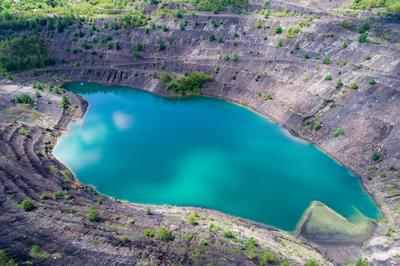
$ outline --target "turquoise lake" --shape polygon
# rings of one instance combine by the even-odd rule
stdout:
[[[69,83],[65,88],[85,97],[90,105],[83,121],[72,122],[69,126],[69,132],[62,137],[54,150],[55,156],[73,171],[77,178],[84,184],[92,185],[100,192],[113,197],[139,203],[195,206],[214,209],[289,231],[294,230],[304,212],[314,200],[320,201],[348,219],[359,213],[374,219],[379,216],[379,211],[374,203],[362,188],[359,178],[311,144],[295,139],[275,123],[243,107],[221,100],[202,97],[193,97],[181,99],[167,99],[142,91],[124,87],[110,87],[89,83]]]

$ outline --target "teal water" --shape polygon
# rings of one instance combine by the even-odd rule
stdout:
[[[56,157],[71,169],[82,183],[93,185],[100,192],[114,197],[140,203],[198,206],[218,210],[290,231],[294,230],[302,215],[312,201],[318,200],[349,219],[359,212],[370,218],[376,218],[380,215],[377,207],[362,188],[359,179],[331,158],[311,144],[296,140],[275,124],[255,113],[237,105],[220,100],[201,97],[194,97],[182,99],[166,99],[143,91],[120,87],[107,87],[96,84],[69,83],[67,89],[84,96],[90,105],[83,121],[70,123],[68,133],[61,138],[54,151]]]

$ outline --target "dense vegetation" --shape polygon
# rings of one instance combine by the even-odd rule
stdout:
[[[162,73],[160,78],[163,85],[167,87],[167,90],[180,95],[195,95],[200,94],[202,86],[207,82],[213,81],[213,77],[210,76],[202,72],[194,72],[190,74],[184,75],[183,77],[177,78],[169,74],[164,72]]]
[[[380,8],[384,7],[388,9],[388,11],[393,12],[400,13],[400,1],[396,0],[353,0],[352,5],[353,8],[358,9],[365,9]]]
[[[6,69],[8,71],[17,71],[26,69],[46,67],[47,66],[53,64],[53,60],[50,59],[47,55],[46,46],[43,40],[34,35],[29,35],[27,36],[17,37],[1,41],[0,42],[0,68]]]
[[[248,0],[180,0],[183,2],[193,3],[197,4],[197,9],[201,11],[205,11],[217,13],[217,12],[221,12],[227,10],[231,9],[230,10],[235,13],[241,13],[242,9],[246,9],[248,5]]]
[[[17,263],[13,260],[8,257],[6,253],[2,250],[0,250],[0,265],[5,266],[17,266]]]

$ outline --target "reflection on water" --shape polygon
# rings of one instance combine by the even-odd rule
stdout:
[[[374,219],[379,215],[378,209],[362,189],[358,178],[309,143],[296,141],[282,132],[277,125],[242,107],[219,100],[199,97],[180,99],[165,99],[142,91],[119,87],[108,87],[92,84],[71,83],[67,88],[86,97],[91,105],[82,123],[71,123],[68,134],[62,137],[55,149],[55,155],[75,172],[81,182],[93,185],[101,192],[118,198],[142,203],[188,205],[216,209],[287,230],[293,230],[304,212],[313,200],[319,200],[348,219],[358,211]]]

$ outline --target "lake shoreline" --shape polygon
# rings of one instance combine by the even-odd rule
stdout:
[[[241,108],[248,110],[263,118],[267,120],[269,124],[273,125],[273,127],[277,127],[277,130],[281,131],[286,136],[290,139],[292,139],[296,142],[300,142],[301,139],[295,137],[291,135],[288,135],[290,131],[288,131],[275,122],[271,120],[266,116],[261,114],[260,113],[253,110],[244,106],[234,103],[233,104],[237,105]],[[88,83],[76,83],[70,85],[79,90],[78,88],[82,89],[93,84],[95,86],[101,85],[102,84],[92,83],[92,84]],[[133,90],[142,91],[149,93],[146,90],[127,87],[126,87],[117,86],[112,89],[117,88],[121,90],[130,90],[135,91]],[[303,219],[301,217],[304,217],[308,208],[314,204],[311,201],[308,206],[304,209],[300,218],[295,222],[298,223]],[[166,97],[159,94],[153,94],[163,98],[177,99],[176,100],[182,99],[182,97]],[[281,230],[285,230],[292,233],[298,230],[298,226],[294,227],[292,228],[294,229],[287,230],[287,228],[280,228]],[[260,217],[252,219],[267,225],[268,226],[270,226],[267,221],[262,222],[260,221]],[[203,97],[215,99],[212,97],[208,96],[196,95],[192,95],[195,97]],[[104,87],[102,86],[98,88],[101,91],[105,90],[106,91],[108,87],[106,86]],[[362,193],[368,194],[362,186],[362,184],[360,184],[362,191]],[[338,166],[343,167],[338,161],[334,160],[334,163],[340,165]],[[171,202],[167,200],[166,204],[171,204],[175,205],[176,203]],[[106,192],[105,193],[103,188],[102,194],[104,191],[105,196],[111,194]],[[224,102],[231,103],[231,102],[223,100],[224,99],[219,99],[217,100],[221,100]],[[196,206],[201,206],[200,202],[195,205]],[[75,174],[73,170],[69,168],[70,171]],[[355,176],[353,177],[359,180],[359,177]],[[130,200],[130,202],[134,202],[135,204],[135,200]],[[247,219],[252,220],[251,217],[247,217]],[[68,87],[65,83],[63,87]],[[188,97],[183,97],[185,98],[189,98],[192,96],[186,96]],[[100,109],[108,108],[104,106]],[[82,119],[81,123],[83,123],[84,116]],[[227,213],[231,213],[234,211],[232,210]],[[107,173],[108,176],[113,173]],[[123,197],[126,199],[129,201],[129,198]],[[184,205],[188,207],[192,205],[188,204],[190,205]],[[124,111],[120,111],[123,112],[129,112],[126,110]],[[323,151],[320,149],[318,149],[318,151]],[[214,207],[214,209],[219,209],[216,207]],[[76,90],[71,90],[74,91],[76,94]],[[86,95],[82,95],[83,98]],[[314,144],[313,147],[317,147]],[[150,200],[149,204],[152,204]],[[331,202],[330,202],[330,204],[335,204]],[[311,143],[304,141],[305,142],[311,144]],[[87,179],[89,177],[86,177],[86,181]],[[62,135],[60,139],[63,137]],[[114,146],[115,144],[111,145]],[[236,214],[239,215],[240,217],[240,214]],[[84,150],[81,151],[84,152]],[[126,170],[129,171],[129,169]],[[352,172],[351,175],[353,175]],[[147,103],[150,104],[152,103]],[[172,200],[174,199],[169,199]],[[334,206],[336,205],[331,205]]]
[[[151,209],[154,209],[163,214],[168,213],[171,208],[176,212],[185,211],[186,214],[195,211],[201,213],[207,217],[210,216],[219,216],[218,220],[223,220],[240,221],[241,225],[237,228],[241,231],[245,228],[258,228],[257,237],[269,235],[273,232],[275,232],[280,235],[285,235],[287,234],[282,231],[266,225],[254,222],[245,219],[224,214],[218,211],[209,210],[201,208],[182,207],[162,206],[149,205]],[[70,112],[62,112],[56,125],[54,126],[55,130],[51,142],[56,143],[60,136],[66,133],[67,127],[70,122],[75,119],[82,119],[88,108],[88,104],[84,98],[71,93],[67,93],[69,98],[75,107],[72,113]],[[81,184],[77,179],[73,178],[69,184],[63,184],[64,190],[74,193],[76,192],[79,194],[72,197],[79,201],[82,196],[78,191],[87,191],[83,194],[90,194],[94,193],[92,197],[99,197],[109,205],[120,204],[126,207],[138,210],[144,214],[148,205],[146,205],[123,202],[99,195],[94,189]],[[38,157],[42,160],[47,160],[61,167],[60,162],[56,161],[55,157],[50,152],[45,154],[45,157]],[[305,247],[311,244],[316,248],[319,249],[319,243],[310,243],[306,244],[308,241],[306,239],[300,240],[302,238],[297,236],[298,240],[293,239],[290,241],[304,241],[300,245]],[[55,178],[54,181],[59,180],[60,176],[54,175],[51,174],[49,178]],[[47,168],[42,169],[37,169],[34,171],[48,172]],[[336,243],[337,247],[343,248],[345,245]],[[353,247],[351,252],[355,252],[360,246],[357,248]],[[31,137],[35,138],[37,133]],[[286,235],[290,238],[294,236]],[[63,164],[63,168],[67,169]],[[352,243],[351,246],[355,246]]]
[[[60,264],[69,263],[75,260],[104,263],[106,261],[113,262],[117,257],[119,261],[141,261],[147,253],[140,252],[132,256],[127,254],[129,247],[117,249],[113,248],[117,239],[127,234],[134,246],[151,241],[153,246],[145,251],[162,255],[163,263],[177,260],[176,250],[182,241],[181,234],[185,233],[210,235],[210,244],[213,248],[209,252],[216,252],[221,259],[227,260],[234,264],[247,264],[248,260],[239,254],[233,255],[227,247],[239,245],[249,237],[254,237],[260,244],[269,246],[272,252],[297,264],[302,264],[313,257],[323,265],[330,265],[331,263],[303,240],[295,238],[285,232],[243,219],[227,215],[220,212],[198,208],[166,206],[152,206],[129,203],[103,196],[90,187],[81,184],[52,154],[51,148],[38,155],[33,147],[42,147],[54,144],[62,134],[66,132],[67,126],[73,119],[82,119],[88,104],[82,97],[67,92],[66,94],[73,107],[70,111],[55,112],[62,97],[46,91],[40,99],[39,110],[43,115],[56,118],[54,124],[38,125],[41,121],[25,118],[20,123],[7,122],[9,118],[0,122],[1,129],[0,138],[5,141],[0,142],[0,149],[5,159],[0,167],[9,179],[1,179],[7,192],[12,186],[17,193],[8,195],[6,201],[0,206],[2,211],[0,216],[4,222],[0,226],[0,247],[20,262],[26,258],[25,251],[34,243],[50,253],[60,253],[55,261]],[[149,239],[142,235],[144,228],[151,227],[155,228],[165,226],[171,229],[177,240],[166,243]],[[2,99],[6,99],[21,90],[21,86],[10,83],[0,84],[8,94],[0,94]],[[28,197],[33,200],[35,207],[33,211],[25,212],[15,205]],[[87,210],[88,206],[96,206],[100,218],[98,222],[86,221]],[[282,254],[279,247],[281,240],[296,250],[301,250],[301,258],[295,253],[287,251]],[[194,211],[198,214],[198,221],[195,226],[186,222],[187,216]],[[221,236],[224,230],[232,231],[236,236],[233,242]],[[28,239],[15,246],[14,240],[21,233]],[[29,133],[27,138],[17,133],[21,126],[25,127]],[[209,232],[209,224],[216,224],[219,229],[214,233]],[[46,227],[46,234],[36,234],[38,228]],[[28,86],[22,85],[27,94],[35,92]],[[189,241],[188,249],[196,248],[196,242]],[[50,99],[53,103],[49,105],[41,105]],[[78,242],[80,247],[80,255],[76,256]],[[29,184],[29,194],[25,189],[24,184]],[[97,238],[100,244],[90,244]],[[189,262],[192,258],[186,258],[181,263]],[[102,252],[101,260],[96,254]],[[206,253],[204,259],[212,254]],[[112,218],[117,214],[118,220]],[[26,139],[23,149],[20,143],[24,143]],[[16,217],[24,218],[16,221]],[[108,232],[110,227],[116,228]],[[42,199],[45,193],[47,199]],[[15,227],[20,233],[16,234]],[[70,248],[65,250],[61,246]]]

